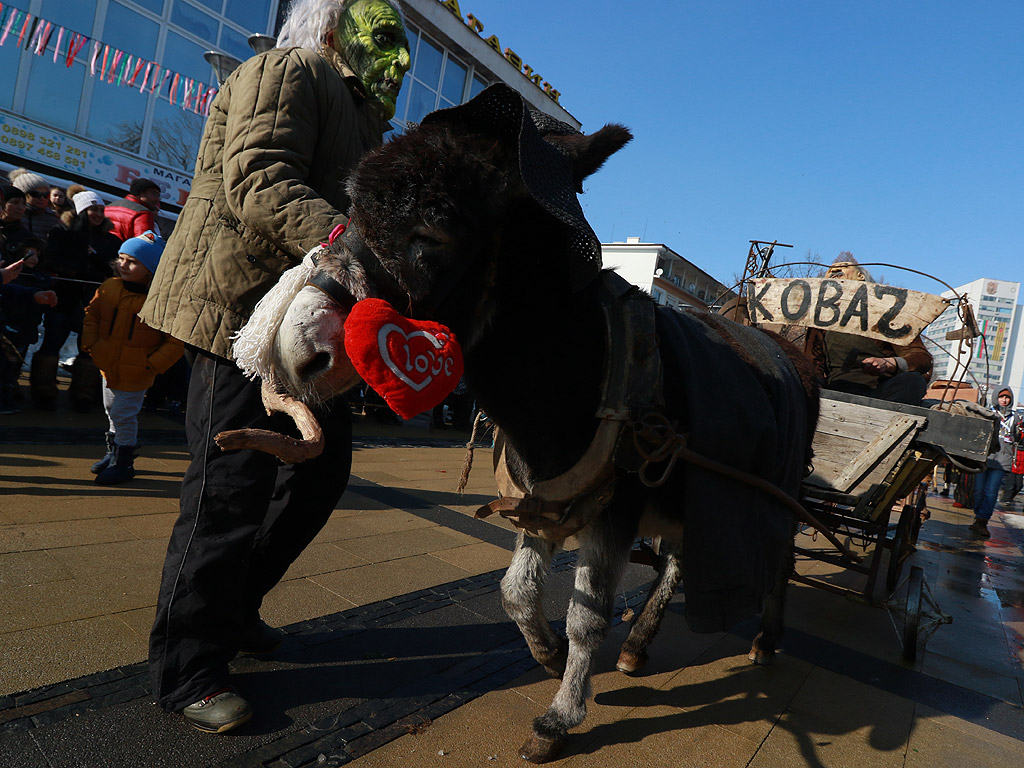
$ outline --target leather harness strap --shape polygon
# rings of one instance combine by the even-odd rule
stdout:
[[[561,539],[585,527],[595,509],[593,504],[583,503],[597,497],[610,501],[617,456],[622,455],[626,469],[633,463],[627,455],[632,450],[633,440],[620,440],[624,424],[633,422],[650,410],[663,410],[660,361],[654,327],[654,305],[647,296],[615,273],[603,272],[599,289],[600,301],[605,314],[607,339],[601,404],[596,413],[599,423],[593,440],[579,461],[563,475],[522,488],[508,470],[503,441],[500,449],[496,440],[495,474],[502,497],[478,509],[475,517],[482,518],[497,512],[530,535],[548,539]]]

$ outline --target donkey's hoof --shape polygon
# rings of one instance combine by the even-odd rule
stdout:
[[[635,653],[627,651],[621,651],[616,666],[618,671],[628,674],[633,674],[637,673],[643,668],[647,661],[648,657],[646,653],[642,651]]]
[[[538,764],[549,762],[557,757],[565,743],[565,737],[553,739],[539,736],[534,733],[521,747],[519,753],[522,758],[532,763]]]
[[[748,658],[754,665],[767,666],[772,664],[774,660],[775,654],[774,650],[764,650],[754,646],[748,655]]]

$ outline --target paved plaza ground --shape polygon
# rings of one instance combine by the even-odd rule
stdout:
[[[465,433],[431,431],[425,419],[390,428],[367,421],[357,423],[352,483],[327,526],[265,601],[264,618],[288,631],[286,643],[272,658],[238,657],[233,668],[238,689],[252,700],[257,714],[247,726],[220,737],[199,733],[151,702],[144,662],[163,555],[176,512],[178,484],[187,459],[181,426],[162,413],[144,414],[137,480],[119,487],[96,487],[87,467],[102,453],[103,416],[75,414],[64,405],[55,414],[27,410],[0,422],[0,763],[21,768],[155,766],[376,766],[398,768],[519,765],[517,750],[557,687],[529,657],[518,631],[502,612],[497,583],[510,558],[515,535],[504,521],[475,520],[471,512],[494,496],[490,449],[481,442],[465,495],[454,492],[465,456]],[[932,495],[918,550],[913,557],[937,603],[954,621],[937,628],[914,663],[903,662],[899,637],[887,610],[793,583],[787,607],[788,629],[775,665],[761,669],[746,662],[754,622],[718,634],[693,634],[686,626],[677,595],[642,675],[627,678],[613,667],[627,624],[617,621],[597,663],[587,720],[572,732],[559,766],[800,766],[1015,767],[1024,763],[1024,519],[1018,507],[996,513],[987,542],[968,535],[969,514]],[[557,559],[548,599],[548,614],[557,621],[571,592],[575,554],[568,550]],[[641,604],[653,571],[633,564],[624,582],[618,610]],[[801,560],[797,568],[843,584],[854,575],[821,563]]]

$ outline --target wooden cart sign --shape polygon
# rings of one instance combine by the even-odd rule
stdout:
[[[747,283],[747,303],[751,322],[755,325],[767,323],[803,326],[864,336],[896,344],[908,344],[949,305],[950,301],[938,296],[897,287],[854,280],[823,278],[759,278]]]

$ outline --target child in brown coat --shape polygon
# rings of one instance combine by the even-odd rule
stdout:
[[[164,247],[164,240],[151,230],[122,242],[116,266],[120,277],[112,277],[102,283],[86,309],[81,338],[81,349],[88,353],[103,375],[103,403],[109,419],[110,430],[107,434],[107,454],[91,467],[97,483],[107,485],[121,483],[134,477],[134,451],[137,442],[138,416],[142,408],[146,391],[153,383],[156,375],[169,369],[183,354],[183,342],[148,326],[137,317],[144,301]]]

